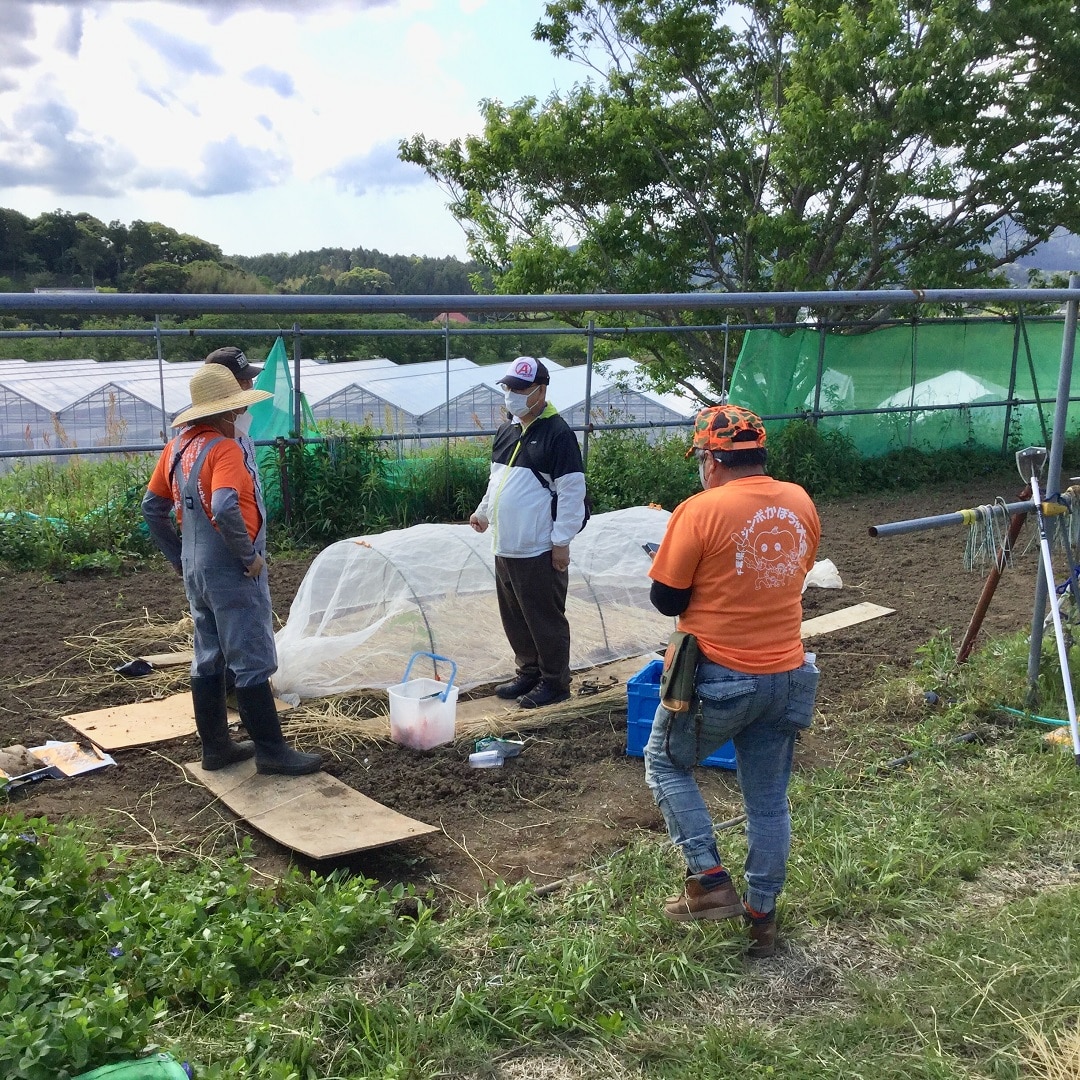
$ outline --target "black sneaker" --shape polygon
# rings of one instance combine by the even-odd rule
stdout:
[[[534,689],[540,682],[540,675],[519,675],[512,681],[496,686],[495,695],[502,699],[516,699]]]
[[[568,700],[571,696],[569,689],[561,689],[553,686],[545,681],[541,681],[535,688],[520,698],[518,703],[523,708],[531,709],[549,706]]]

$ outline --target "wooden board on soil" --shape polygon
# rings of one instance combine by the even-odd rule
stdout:
[[[314,859],[325,859],[388,845],[438,831],[435,827],[397,812],[371,799],[324,772],[292,777],[258,774],[252,759],[229,768],[207,773],[197,761],[183,766],[187,772],[206,786],[217,799],[249,824],[280,844]]]
[[[196,731],[191,693],[180,693],[163,699],[136,703],[62,716],[62,720],[101,749],[108,751],[147,745],[193,735]],[[293,708],[285,702],[276,701],[279,714]],[[239,715],[230,710],[229,714],[230,724],[239,723]]]
[[[802,636],[806,638],[845,628],[893,613],[894,609],[867,602],[864,602],[810,619],[804,621],[802,625]]]

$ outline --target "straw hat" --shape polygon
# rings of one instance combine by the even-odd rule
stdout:
[[[235,377],[227,367],[215,363],[203,365],[192,377],[189,384],[192,405],[178,413],[171,426],[177,427],[198,419],[202,419],[245,408],[260,401],[273,397],[272,393],[262,390],[241,390]]]

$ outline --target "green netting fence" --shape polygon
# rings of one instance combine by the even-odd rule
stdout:
[[[250,437],[257,441],[287,438],[295,433],[295,393],[284,340],[278,337],[268,355],[262,371],[254,383],[255,388],[271,392],[274,396],[250,407],[251,419]],[[282,517],[284,500],[280,484],[281,463],[278,450],[270,445],[257,448],[257,458],[268,515],[273,520]],[[303,427],[303,437],[317,437],[319,432],[306,397],[301,394]]]
[[[747,330],[731,381],[730,399],[765,416],[814,419],[823,431],[842,430],[863,455],[873,457],[907,446],[928,450],[971,444],[1004,450],[1029,445],[1049,446],[1062,349],[1063,321],[1022,319],[1005,322],[967,320],[892,326],[868,332],[825,330],[813,325],[795,331]],[[1070,401],[1066,432],[1073,434],[1080,423],[1078,404]]]

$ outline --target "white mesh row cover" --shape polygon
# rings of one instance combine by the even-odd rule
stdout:
[[[273,679],[276,693],[312,698],[400,684],[410,657],[416,652],[435,653],[457,664],[456,686],[466,689],[514,676],[515,660],[503,633],[497,606],[490,533],[479,534],[466,524],[425,524],[338,542],[324,549],[313,561],[294,598],[286,625],[276,634],[279,668]],[[571,669],[578,670],[640,654],[667,643],[675,620],[661,615],[649,603],[649,557],[642,549],[643,542],[661,542],[670,514],[659,508],[637,507],[595,515],[572,543],[567,611],[571,632]],[[418,657],[409,677],[432,677],[433,661]],[[439,664],[439,676],[450,678],[449,665]]]

